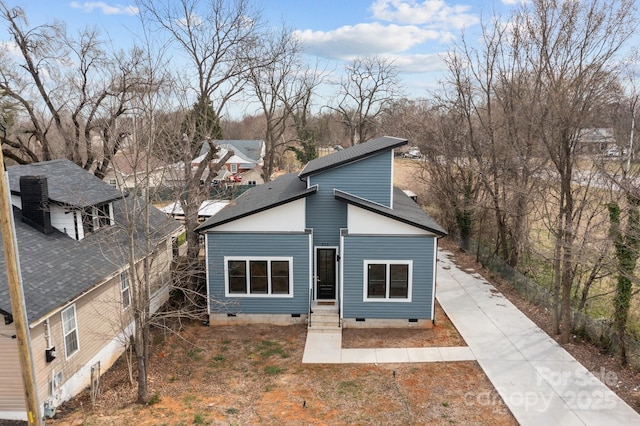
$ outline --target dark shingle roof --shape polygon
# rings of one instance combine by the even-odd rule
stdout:
[[[395,148],[407,144],[408,140],[387,136],[375,139],[345,149],[326,156],[317,158],[309,162],[299,174],[301,178],[329,169],[344,165],[376,154],[382,151]]]
[[[81,208],[108,202],[122,197],[120,191],[107,184],[67,159],[62,159],[24,165],[7,167],[11,193],[20,194],[19,176],[47,176],[49,199],[56,203]]]
[[[355,205],[362,208],[402,222],[428,231],[440,236],[444,236],[448,233],[414,201],[399,188],[394,187],[393,200],[393,208],[390,209],[384,206],[336,189],[334,192],[336,199]]]
[[[116,199],[113,203],[115,221],[118,225],[102,228],[78,241],[57,230],[50,234],[45,234],[22,222],[20,209],[14,208],[14,221],[27,314],[31,323],[89,290],[127,264],[128,237],[124,230],[129,217],[133,217],[136,224],[135,242],[137,255],[141,257],[146,240],[140,199],[122,199],[119,192],[76,165],[66,160],[56,160],[50,162],[10,167],[11,187],[19,188],[19,175],[47,175],[50,198],[62,203],[82,207],[90,200],[96,203]],[[158,240],[178,231],[181,227],[180,223],[151,206],[149,222],[151,231],[150,243],[153,250]],[[11,312],[6,274],[1,274],[0,279],[0,312]],[[4,256],[0,256],[0,270],[6,269]],[[79,193],[59,188],[68,184]],[[86,190],[90,195],[84,196]]]
[[[307,188],[305,182],[300,180],[296,174],[291,173],[286,175],[281,176],[275,180],[255,187],[247,191],[237,199],[228,205],[215,215],[199,226],[196,230],[201,231],[244,217],[281,205],[307,196],[316,192],[317,187]]]
[[[50,234],[45,234],[22,222],[20,209],[14,208],[15,226],[26,308],[29,322],[33,323],[52,311],[86,292],[116,272],[127,264],[127,235],[120,226],[104,228],[90,234],[81,241],[77,241],[56,230]],[[177,231],[181,226],[179,222],[169,218],[157,209],[151,208],[150,224],[153,231],[151,247],[155,248],[155,240]],[[0,275],[0,311],[11,312],[6,274]],[[116,221],[121,224],[126,222],[124,211],[124,200],[119,200],[114,203],[114,212]],[[136,235],[136,247],[140,248],[144,247],[143,221],[139,218],[137,227],[140,232]],[[1,255],[0,268],[5,271],[5,258]],[[135,200],[127,198],[126,202],[130,207]],[[143,254],[138,249],[138,255]]]

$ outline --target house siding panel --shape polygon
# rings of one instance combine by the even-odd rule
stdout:
[[[25,404],[20,365],[18,353],[17,340],[10,337],[16,334],[16,332],[13,324],[9,325],[5,325],[2,317],[0,315],[0,382],[3,386],[0,386],[0,418],[3,418],[2,413],[5,412],[12,413],[25,411]]]
[[[433,285],[435,253],[435,238],[427,236],[423,237],[389,236],[357,236],[349,235],[344,237],[343,270],[343,318],[414,319],[431,319],[433,292]],[[411,302],[363,302],[364,282],[364,260],[413,260],[413,274]]]
[[[347,205],[344,203],[335,199],[330,181],[325,183],[322,179],[318,179],[320,182],[318,192],[312,196],[308,198],[306,205],[306,220],[307,227],[313,229],[314,241],[314,246],[338,246],[340,237],[340,228],[347,228]]]
[[[343,166],[331,169],[310,177],[312,185],[319,184],[319,191],[330,191],[332,195],[334,188],[391,208],[392,178],[392,168],[393,162],[392,151],[386,151]]]
[[[307,215],[307,227],[314,229],[314,246],[338,246],[340,229],[347,227],[347,205],[334,197],[334,188],[344,191],[387,206],[391,204],[391,178],[392,156],[391,152],[385,152],[347,165],[325,171],[310,177],[309,185],[318,185],[318,192],[307,199],[306,211]]]
[[[309,286],[309,233],[272,233],[254,234],[232,233],[211,233],[206,235],[206,239],[208,258],[208,283],[211,313],[283,314],[306,314],[308,310]],[[225,297],[224,256],[250,257],[255,256],[278,257],[293,257],[293,297],[276,297],[272,296],[258,297]]]
[[[49,317],[50,343],[56,348],[57,358],[48,364],[45,358],[45,350],[47,349],[46,328],[44,323],[37,324],[31,331],[32,346],[34,357],[34,365],[37,377],[39,399],[42,404],[49,396],[55,396],[61,401],[68,399],[88,385],[90,381],[88,371],[91,367],[90,362],[122,329],[129,320],[128,311],[122,311],[120,295],[120,280],[118,275],[75,302],[77,327],[79,342],[79,350],[70,357],[66,357],[61,312],[57,312]],[[53,372],[62,374],[62,383],[64,391],[51,394],[51,378]],[[111,359],[105,360],[101,363],[101,372],[106,371],[120,354],[124,347],[124,340],[118,350],[112,354]],[[74,376],[74,386],[68,388],[65,383]]]

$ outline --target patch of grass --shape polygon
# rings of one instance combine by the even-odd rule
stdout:
[[[194,415],[193,424],[199,425],[202,424],[205,424],[206,420],[206,415],[204,415],[200,413],[197,413]]]
[[[359,393],[362,389],[362,385],[356,381],[351,380],[349,381],[343,381],[338,384],[338,394],[345,395],[355,395]]]
[[[271,341],[267,340],[263,340],[259,346],[258,351],[262,359],[266,359],[274,355],[278,355],[282,358],[285,359],[289,357],[289,355],[282,347],[278,342]]]
[[[216,354],[212,359],[212,360],[217,362],[221,362],[226,360],[226,357],[224,355],[220,354]]]
[[[226,413],[232,415],[240,413],[238,412],[240,411],[236,408],[232,407],[226,409]]]
[[[198,398],[196,395],[190,394],[188,394],[183,397],[183,403],[188,406],[192,404],[191,403],[195,402]]]
[[[266,374],[271,375],[277,375],[282,373],[286,370],[285,369],[280,367],[271,365],[266,365],[263,370]]]
[[[200,348],[192,348],[194,349],[189,349],[187,352],[187,357],[194,361],[201,361],[203,358],[202,353],[204,350]]]
[[[159,392],[156,392],[149,398],[148,405],[154,405],[160,402],[161,401],[160,394]]]
[[[449,403],[447,402],[442,402],[441,406],[442,405],[444,407],[449,407]]]

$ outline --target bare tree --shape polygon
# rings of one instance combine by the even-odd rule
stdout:
[[[463,37],[461,45],[446,58],[449,69],[448,86],[453,89],[441,99],[443,103],[450,106],[452,113],[461,116],[459,124],[465,126],[466,147],[463,151],[474,178],[480,180],[494,216],[495,228],[495,249],[512,267],[517,265],[525,245],[528,229],[527,215],[530,209],[536,184],[533,177],[546,161],[540,154],[536,138],[527,122],[532,98],[529,74],[520,63],[511,59],[519,47],[515,38],[509,39],[506,26],[496,17],[491,24],[484,24],[482,41],[479,48],[471,47]],[[470,177],[463,173],[464,180],[469,181]]]
[[[581,130],[594,122],[597,110],[610,103],[617,87],[615,59],[623,44],[630,37],[634,24],[633,1],[611,3],[595,0],[584,2],[536,0],[519,6],[506,24],[499,16],[484,26],[482,41],[476,50],[464,42],[448,59],[450,74],[449,84],[456,90],[449,103],[465,116],[469,157],[475,160],[483,186],[494,212],[497,234],[496,249],[511,265],[517,265],[529,234],[528,227],[533,220],[532,213],[539,212],[554,240],[553,254],[548,257],[553,265],[554,322],[558,333],[562,331],[562,341],[568,341],[571,330],[572,291],[577,290],[576,279],[584,278],[583,291],[588,289],[602,267],[603,251],[591,248],[589,235],[596,229],[603,230],[603,207],[595,208],[596,198],[588,191],[596,176],[596,172],[574,174],[579,151],[578,142]]]
[[[557,209],[552,230],[555,240],[554,266],[556,307],[554,317],[557,331],[562,331],[561,342],[569,342],[572,324],[571,309],[571,292],[575,274],[575,259],[574,246],[578,229],[579,210],[577,202],[586,199],[575,192],[583,189],[574,185],[574,168],[577,160],[576,147],[580,130],[588,125],[592,118],[591,111],[599,106],[609,103],[617,77],[614,61],[621,48],[634,32],[634,1],[607,2],[599,0],[591,0],[587,2],[558,2],[550,0],[536,0],[520,8],[513,20],[513,26],[522,41],[521,55],[534,77],[535,109],[531,115],[536,134],[544,146],[558,178]]]
[[[389,105],[401,96],[400,82],[397,69],[393,62],[383,57],[375,56],[356,58],[345,67],[345,73],[339,84],[339,92],[336,105],[330,107],[340,115],[351,145],[361,143],[371,138],[375,131],[375,120]]]
[[[96,30],[85,29],[76,37],[69,36],[63,23],[58,22],[28,29],[24,11],[18,7],[10,9],[4,2],[0,2],[0,17],[6,24],[10,36],[17,49],[16,55],[3,52],[0,68],[0,92],[18,105],[27,125],[17,126],[1,138],[4,156],[22,164],[59,158],[67,158],[101,178],[106,173],[113,155],[117,150],[122,136],[115,127],[116,119],[126,111],[125,106],[129,99],[131,86],[136,84],[136,77],[133,71],[138,55],[134,52],[130,56],[121,52],[115,55],[109,55],[104,48],[104,44]]]
[[[181,137],[184,188],[179,199],[185,215],[188,250],[187,259],[197,261],[200,246],[199,237],[195,230],[198,224],[198,211],[201,204],[208,196],[211,182],[219,170],[233,153],[229,151],[226,157],[213,162],[218,151],[213,139],[200,136],[207,131],[197,127],[197,122],[210,123],[207,106],[211,100],[217,118],[221,117],[227,103],[242,90],[247,69],[254,65],[247,56],[256,43],[261,22],[257,11],[252,10],[247,0],[213,0],[206,2],[198,0],[152,0],[141,0],[142,18],[153,24],[174,48],[185,65],[176,82],[176,96],[186,105],[198,100],[197,105],[203,106],[189,116],[193,118],[186,126],[187,130]],[[205,143],[209,148],[196,166],[192,161],[200,155]],[[189,95],[194,97],[189,101]]]
[[[300,124],[300,108],[308,108],[314,89],[319,84],[319,76],[316,70],[309,67],[302,59],[302,45],[287,28],[283,28],[264,36],[252,56],[254,64],[248,71],[248,78],[247,93],[259,103],[259,114],[264,118],[265,124],[264,138],[266,151],[264,165],[264,181],[269,181],[275,169],[277,155],[282,152],[291,141],[297,139],[297,133],[291,138],[289,130]]]

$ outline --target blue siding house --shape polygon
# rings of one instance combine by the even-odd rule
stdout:
[[[284,175],[269,183],[251,189],[197,228],[205,237],[209,315],[211,324],[258,322],[308,322],[311,328],[324,326],[333,327],[430,326],[434,317],[437,239],[447,234],[415,201],[393,185],[394,149],[407,144],[405,139],[383,137],[310,161],[300,173]]]

